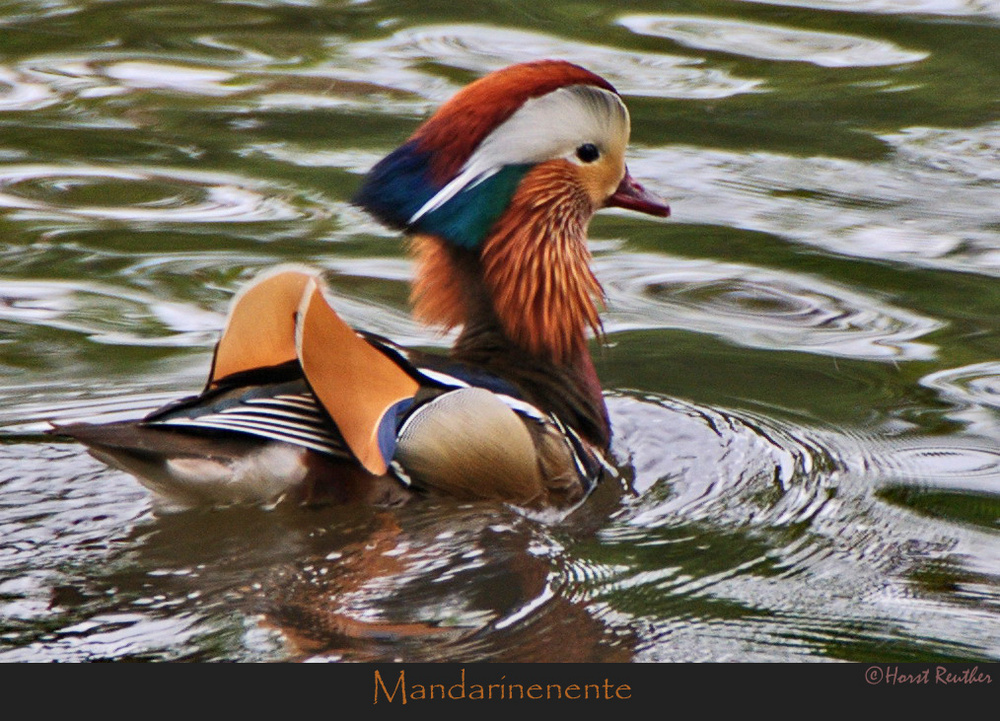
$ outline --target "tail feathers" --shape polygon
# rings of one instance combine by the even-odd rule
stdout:
[[[338,429],[351,452],[366,470],[376,475],[385,474],[395,448],[396,419],[419,389],[417,381],[393,359],[367,341],[341,319],[326,300],[324,283],[317,271],[297,266],[282,266],[259,277],[236,297],[214,357],[207,390],[218,388],[229,380],[256,370],[298,361],[308,384]]]
[[[219,435],[211,437],[175,430],[149,427],[133,421],[97,425],[81,423],[57,427],[51,431],[55,435],[69,437],[87,446],[91,454],[99,460],[135,476],[158,497],[162,508],[184,508],[206,504],[265,503],[276,501],[290,491],[303,486],[309,478],[311,468],[306,449],[283,443],[271,442],[247,435]]]

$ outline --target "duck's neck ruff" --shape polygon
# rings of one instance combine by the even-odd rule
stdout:
[[[587,226],[595,208],[566,161],[553,161],[538,165],[525,176],[502,217],[494,224],[479,252],[478,259],[461,259],[455,251],[433,236],[417,236],[412,243],[419,264],[413,295],[415,316],[424,322],[449,328],[484,320],[482,314],[492,314],[507,338],[515,345],[535,356],[564,366],[586,352],[587,328],[600,335],[601,325],[597,307],[604,294],[590,267],[591,256],[586,245]]]

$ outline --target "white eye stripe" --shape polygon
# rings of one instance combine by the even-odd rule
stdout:
[[[629,117],[626,106],[615,93],[591,85],[576,85],[561,88],[539,97],[530,99],[482,141],[456,176],[412,215],[408,222],[412,225],[422,217],[445,204],[461,191],[474,187],[509,165],[528,165],[555,158],[565,158],[577,163],[576,150],[581,144],[590,143],[602,147],[602,140],[628,139]]]
[[[466,167],[492,167],[520,163],[532,163],[574,152],[579,145],[605,138],[611,138],[628,131],[628,111],[617,94],[592,86],[569,86],[530,100],[482,141],[467,163]]]

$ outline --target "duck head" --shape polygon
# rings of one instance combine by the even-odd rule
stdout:
[[[621,207],[665,218],[670,208],[633,179],[626,168],[625,154],[630,132],[629,112],[611,83],[583,68],[563,61],[541,61],[508,67],[477,80],[450,99],[399,148],[373,167],[354,201],[386,224],[410,234],[419,264],[414,287],[415,314],[422,320],[449,328],[474,321],[473,314],[487,315],[498,324],[512,343],[535,355],[566,363],[585,349],[587,327],[601,331],[597,307],[603,292],[592,272],[586,242],[587,225],[595,212],[604,207]]]

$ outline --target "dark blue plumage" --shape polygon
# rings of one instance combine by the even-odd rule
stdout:
[[[410,141],[401,146],[380,161],[370,170],[352,202],[370,213],[389,227],[404,230],[409,229],[408,220],[441,189],[432,181],[430,166],[430,155],[419,150],[415,141]]]
[[[492,226],[505,210],[518,185],[531,166],[525,165],[506,166],[483,180],[473,182],[439,207],[423,215],[411,225],[410,220],[446,183],[435,184],[429,165],[429,155],[420,150],[415,141],[410,141],[377,163],[369,173],[353,201],[390,227],[439,237],[458,247],[474,249],[482,243]]]

